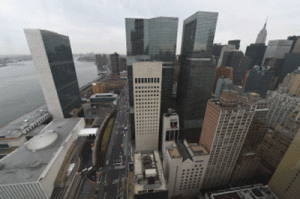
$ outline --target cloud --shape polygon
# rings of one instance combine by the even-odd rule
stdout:
[[[243,1],[237,0],[225,1],[191,0],[187,1],[135,0],[60,0],[30,0],[26,1],[10,0],[2,0],[0,3],[0,11],[1,15],[0,20],[1,27],[0,34],[0,54],[10,54],[14,53],[23,54],[29,54],[29,49],[23,31],[24,28],[35,28],[46,29],[70,36],[73,53],[97,52],[105,52],[110,53],[117,52],[122,54],[126,54],[125,41],[125,17],[132,17],[149,18],[161,16],[179,17],[178,32],[177,54],[180,52],[183,20],[197,11],[210,11],[219,12],[217,27],[215,37],[215,42],[226,44],[228,40],[235,39],[241,39],[241,49],[245,50],[246,46],[254,42],[258,33],[263,26],[267,15],[269,19],[267,27],[268,33],[267,39],[285,39],[289,36],[299,34],[300,22],[298,19],[298,9],[300,6],[300,1],[293,0],[287,1],[275,1],[263,0]]]

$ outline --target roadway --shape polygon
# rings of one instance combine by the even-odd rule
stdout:
[[[121,91],[117,109],[118,111],[112,133],[105,161],[106,165],[103,169],[104,173],[103,172],[102,182],[99,184],[102,188],[101,193],[99,190],[99,194],[98,198],[114,199],[117,198],[118,188],[120,188],[118,185],[123,178],[127,178],[128,174],[128,146],[127,146],[130,136],[128,136],[129,132],[128,128],[129,112],[128,88],[128,84],[126,84],[124,89]]]

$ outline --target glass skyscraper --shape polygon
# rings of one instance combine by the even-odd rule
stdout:
[[[55,119],[61,119],[68,116],[71,110],[80,105],[81,101],[80,92],[71,50],[69,37],[45,30],[31,29],[26,29],[24,30],[31,53],[37,70],[44,95],[49,110]]]
[[[190,55],[190,53],[199,52],[207,52],[211,53],[212,51],[213,43],[215,32],[218,15],[218,13],[214,12],[205,12],[199,11],[194,14],[188,18],[184,20],[182,42],[181,53],[181,57],[182,56],[186,57]]]
[[[127,56],[131,57],[135,56],[136,59],[147,59],[151,60],[168,62],[171,61],[173,62],[175,58],[176,48],[177,34],[178,22],[178,18],[172,17],[158,17],[156,18],[147,19],[129,18],[125,18],[126,26],[126,34]],[[128,64],[131,65],[131,63]]]
[[[216,68],[213,63],[212,54],[212,50],[218,14],[215,12],[203,12],[199,11],[194,14],[185,20],[184,21],[181,51],[181,68],[178,79],[176,106],[176,110],[180,118],[181,131],[180,135],[189,142],[198,142],[200,137],[201,128],[203,123],[207,102],[211,97],[216,72]]]

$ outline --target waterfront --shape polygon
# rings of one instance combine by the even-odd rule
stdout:
[[[33,61],[18,62],[20,63],[11,64],[6,67],[0,67],[0,128],[5,125],[21,116],[42,105],[46,103],[43,95],[38,77],[35,68]],[[84,62],[74,61],[78,80],[80,87],[93,80],[97,78],[97,70],[96,65],[92,62]],[[74,60],[78,59],[74,57]]]

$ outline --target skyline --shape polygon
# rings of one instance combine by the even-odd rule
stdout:
[[[199,3],[198,1],[180,2],[161,3],[160,1],[143,1],[143,3],[131,1],[107,1],[97,2],[93,0],[85,2],[79,0],[62,2],[57,0],[47,1],[32,0],[29,2],[22,2],[5,0],[0,2],[0,10],[2,14],[0,21],[2,25],[0,32],[1,55],[26,54],[30,54],[23,31],[26,28],[33,28],[44,29],[60,33],[69,36],[73,53],[110,53],[117,52],[120,54],[126,54],[125,18],[152,18],[162,16],[179,18],[178,28],[177,47],[176,54],[180,53],[182,34],[183,21],[191,15],[198,11],[210,11],[219,13],[214,43],[218,43],[227,44],[228,40],[237,39],[241,40],[241,49],[244,53],[247,45],[254,43],[259,32],[262,28],[268,16],[267,32],[268,30],[267,41],[277,39],[285,39],[289,36],[300,34],[300,21],[297,20],[297,15],[296,8],[300,6],[300,2],[293,0],[286,2],[277,1],[275,5],[273,1],[242,2],[235,0],[223,3],[221,0],[220,3],[205,1]]]

